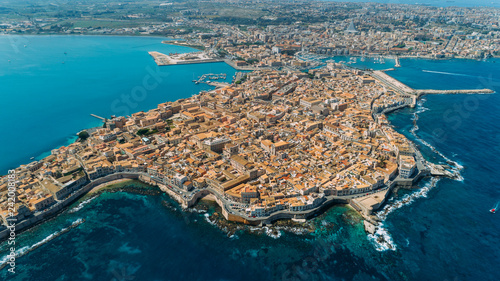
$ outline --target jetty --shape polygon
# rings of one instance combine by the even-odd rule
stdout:
[[[490,89],[469,89],[459,90],[461,89],[455,90],[438,90],[428,89],[414,90],[418,97],[419,96],[426,94],[489,94],[494,93],[494,91]]]
[[[94,114],[90,114],[91,116],[99,119],[103,121],[106,121],[106,118],[102,117],[99,116]]]
[[[423,95],[428,94],[487,94],[494,93],[494,91],[486,88],[482,89],[451,89],[447,90],[427,89],[414,89],[410,87],[388,75],[383,71],[372,71],[370,74],[372,77],[390,89],[400,94],[405,95],[412,95],[418,98]]]

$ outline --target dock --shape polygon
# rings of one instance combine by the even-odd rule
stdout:
[[[210,80],[217,80],[221,79],[225,80],[227,76],[227,74],[226,73],[222,73],[218,74],[208,73],[209,74],[204,74],[196,80],[194,80],[192,81],[196,84],[203,83],[207,83],[207,84],[211,82]]]
[[[398,56],[396,56],[395,59],[395,67],[401,67],[400,60]]]
[[[218,80],[220,79],[225,80],[227,76],[227,74],[226,73],[222,73],[218,74],[208,73],[209,74],[204,74],[196,80],[192,80],[196,84],[204,83],[207,84],[211,86],[215,86],[217,88],[221,88],[226,87],[230,85],[230,83],[212,81],[214,80]]]

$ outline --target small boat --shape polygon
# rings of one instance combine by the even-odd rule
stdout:
[[[31,157],[30,160],[33,160],[34,158],[35,157]]]
[[[496,208],[495,210],[494,208],[489,211],[494,214],[496,212]]]

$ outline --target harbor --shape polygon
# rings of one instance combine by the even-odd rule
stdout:
[[[205,84],[219,88],[225,87],[230,85],[230,83],[224,82],[219,82],[215,80],[224,80],[227,78],[227,74],[225,73],[216,74],[212,73],[206,73],[208,74],[204,74],[196,79],[191,80],[196,84]]]

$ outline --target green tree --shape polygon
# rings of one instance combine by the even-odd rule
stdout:
[[[89,133],[87,131],[83,131],[79,133],[78,136],[80,140],[84,141],[90,137]]]
[[[146,135],[149,131],[149,129],[147,128],[142,128],[144,129],[140,129],[137,131],[137,135],[142,136],[142,135]]]

